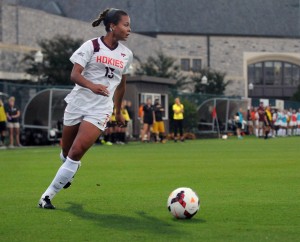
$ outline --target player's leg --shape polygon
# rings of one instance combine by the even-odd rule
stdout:
[[[72,145],[69,151],[68,156],[71,159],[79,161],[89,148],[95,143],[96,139],[100,136],[102,132],[98,127],[91,123],[84,120],[80,125],[78,132]]]
[[[44,193],[41,198],[39,204],[40,208],[54,209],[55,207],[51,203],[51,201],[56,194],[70,181],[77,171],[81,163],[80,160],[86,152],[94,143],[101,133],[100,129],[94,125],[86,121],[82,121],[79,127],[77,134],[69,151],[66,160],[59,169],[55,177],[50,185]]]
[[[177,142],[177,138],[178,124],[178,120],[174,120],[173,125],[174,123],[174,142]]]
[[[79,123],[77,124],[72,126],[68,126],[64,125],[63,129],[62,138],[62,151],[61,158],[65,158],[63,159],[65,160],[71,147],[78,132],[79,126],[80,125]]]
[[[143,124],[143,128],[141,132],[141,140],[142,142],[147,141],[147,137],[145,135],[147,134],[148,130],[148,123],[144,122]]]
[[[14,129],[11,122],[10,124],[9,122],[9,137],[10,143],[9,141],[9,146],[12,147],[14,146]]]
[[[152,131],[154,135],[155,142],[158,142],[159,141],[159,137],[158,124],[159,122],[158,121],[154,121]]]
[[[183,120],[179,120],[179,125],[180,139],[183,143],[184,140],[183,129]]]
[[[80,125],[78,122],[78,124],[70,126],[68,126],[64,125],[63,129],[62,140],[62,149],[60,154],[60,158],[64,164],[64,161],[65,163],[69,151],[71,147],[78,132],[79,126]],[[66,184],[63,188],[65,188],[65,189],[71,186],[71,184],[74,178],[74,175]],[[78,166],[78,168],[77,171],[79,168]]]
[[[164,121],[162,121],[159,123],[159,127],[158,129],[160,141],[161,143],[165,143],[166,142],[165,137],[165,132]]]

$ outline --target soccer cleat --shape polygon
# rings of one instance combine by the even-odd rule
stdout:
[[[41,198],[38,205],[40,208],[49,209],[55,209],[55,206],[53,206],[50,199],[49,200],[49,196],[45,196],[45,198]]]

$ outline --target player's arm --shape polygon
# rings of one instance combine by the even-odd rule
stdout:
[[[95,84],[88,80],[84,78],[84,77],[82,74],[84,67],[77,63],[74,63],[73,69],[72,69],[71,73],[71,77],[70,77],[73,82],[81,86],[89,89],[96,94],[102,95],[105,96],[109,96],[109,91],[108,91],[106,86],[99,84]]]
[[[126,75],[122,75],[122,78],[120,83],[117,87],[114,94],[114,105],[116,109],[116,114],[115,112],[116,117],[116,121],[122,124],[123,126],[125,123],[125,121],[123,116],[121,113],[121,105],[126,88]]]

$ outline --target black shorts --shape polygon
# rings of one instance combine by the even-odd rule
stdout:
[[[107,122],[107,128],[112,128],[116,126],[116,121],[111,121]]]
[[[150,118],[144,117],[143,123],[145,124],[152,125],[153,123],[153,118]]]
[[[240,129],[242,128],[242,123],[236,123],[236,127]]]
[[[5,121],[1,121],[0,124],[0,132],[7,130],[6,129],[6,122]]]
[[[273,129],[273,124],[272,123],[268,121],[269,122],[265,121],[264,122],[265,127],[269,127]]]

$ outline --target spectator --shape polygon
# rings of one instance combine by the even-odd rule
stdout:
[[[297,135],[300,135],[300,107],[297,113],[296,112],[297,122]]]
[[[151,130],[154,120],[154,111],[151,98],[148,98],[145,105],[143,107],[142,119],[143,121],[143,129],[141,135],[141,140],[145,142],[149,142],[151,138]]]
[[[132,108],[132,102],[128,100],[127,99],[125,107],[128,113],[130,119],[129,119],[127,127],[127,134],[130,139],[133,137],[133,129],[134,121],[133,123],[134,117],[134,112]]]
[[[276,109],[277,108],[273,109],[272,117],[272,121],[274,130],[273,137],[274,137],[278,136],[278,132],[280,127],[279,122],[280,118],[278,114],[278,110]]]
[[[11,96],[8,101],[8,105],[6,109],[6,113],[8,122],[7,121],[7,126],[9,129],[10,139],[9,148],[13,148],[14,146],[14,138],[15,140],[16,146],[20,147],[21,146],[20,141],[20,125],[19,118],[21,113],[20,112],[19,108],[16,106],[15,105],[15,97]]]
[[[157,100],[156,98],[154,105],[155,121],[153,125],[153,132],[155,135],[155,141],[158,142],[165,143],[165,128],[163,118],[164,109],[159,102],[158,98]]]
[[[287,134],[287,129],[288,117],[287,110],[283,110],[283,112],[281,118],[281,122],[282,136],[287,136],[288,132]]]
[[[295,136],[297,132],[297,117],[296,110],[292,110],[291,118],[290,121],[291,135]]]
[[[181,104],[179,97],[175,98],[175,102],[172,107],[172,109],[174,113],[173,117],[174,125],[174,142],[177,142],[177,133],[179,129],[180,137],[181,142],[185,141],[184,140],[183,131],[183,126],[184,114],[183,116],[184,110],[184,106],[185,105]]]
[[[126,108],[126,100],[123,100],[121,106],[121,112],[125,120],[125,123],[122,127],[116,126],[116,133],[117,139],[116,143],[118,144],[122,144],[122,145],[126,143],[126,132],[128,124],[128,123],[130,119],[128,112]]]
[[[264,139],[267,139],[270,132],[272,128],[272,115],[271,111],[270,106],[267,106],[264,113]]]
[[[242,108],[240,108],[240,110],[236,113],[235,118],[236,127],[236,131],[238,139],[243,139],[242,134],[241,136],[241,131],[243,123],[243,119]]]
[[[257,110],[258,112],[258,137],[262,137],[263,135],[264,122],[265,118],[265,114],[264,111],[265,113],[263,102],[260,102],[260,104]]]
[[[1,99],[0,100],[0,137],[1,135],[0,142],[0,147],[5,147],[6,128],[6,125],[7,119],[4,107],[4,105]]]
[[[248,133],[249,135],[253,135],[254,131],[254,123],[255,119],[254,119],[255,117],[254,112],[254,108],[252,107],[251,106],[249,110],[248,108],[247,114],[248,128]]]

